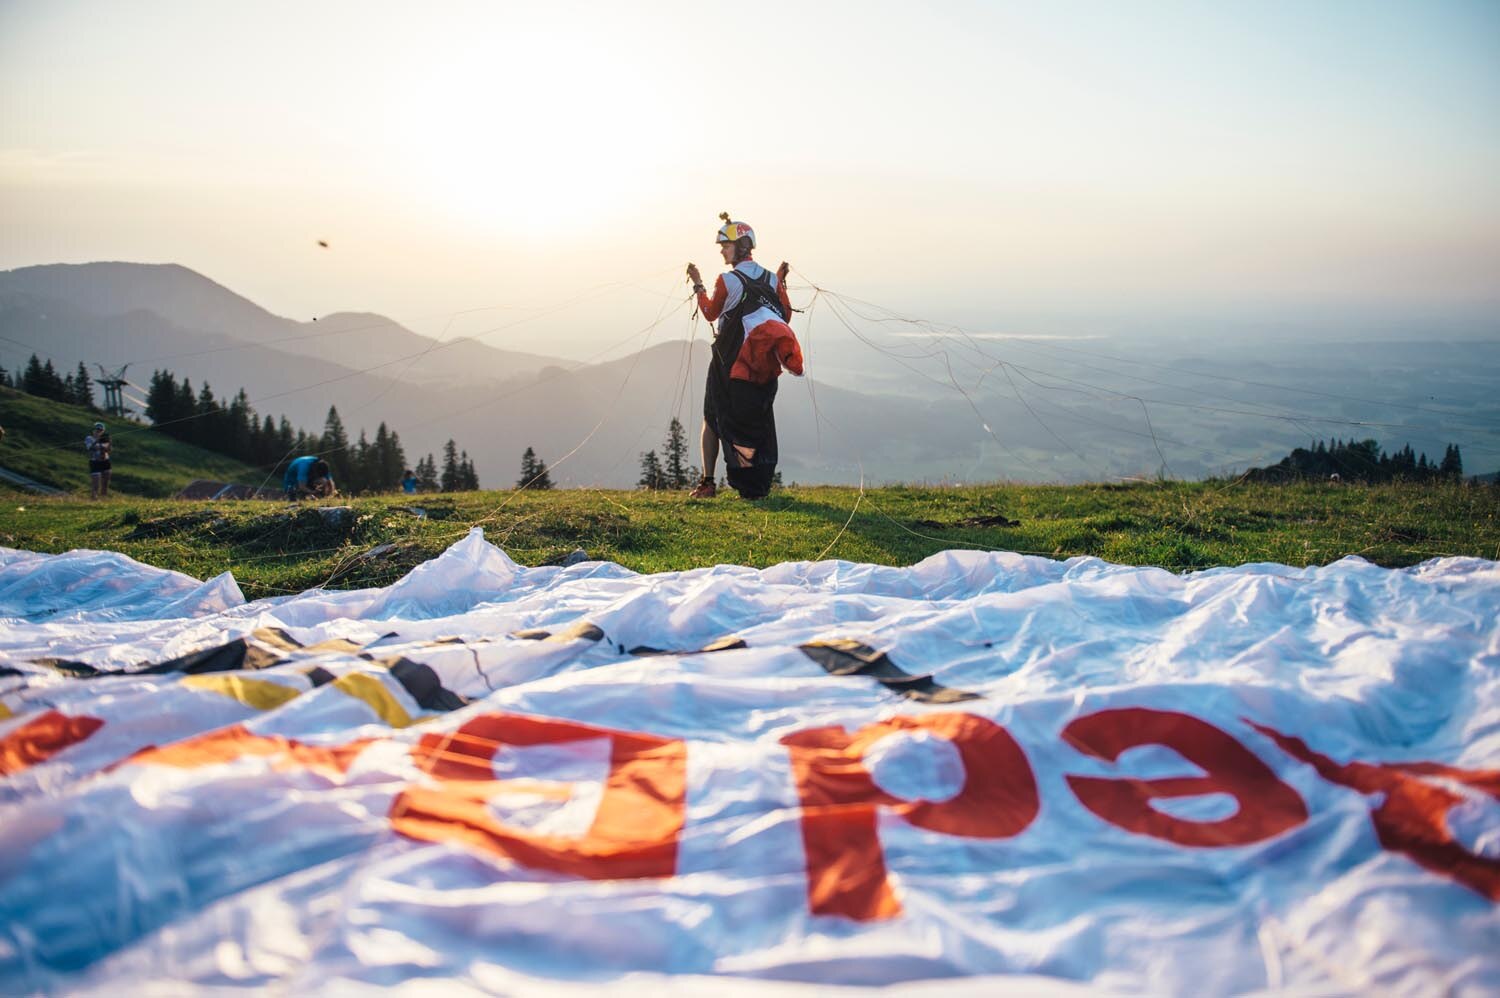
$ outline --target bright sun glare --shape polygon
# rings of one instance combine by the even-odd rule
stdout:
[[[642,124],[653,106],[639,81],[622,72],[608,51],[573,51],[562,61],[555,50],[514,35],[499,51],[463,52],[447,60],[410,91],[402,114],[410,141],[403,180],[415,196],[469,226],[517,232],[533,238],[571,235],[609,217],[615,207],[642,190],[651,173],[630,151],[639,147]]]

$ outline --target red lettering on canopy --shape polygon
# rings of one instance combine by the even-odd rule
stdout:
[[[1431,779],[1449,780],[1467,786],[1500,801],[1500,770],[1464,770],[1437,763],[1419,762],[1389,764],[1339,763],[1310,749],[1305,741],[1250,722],[1291,756],[1314,767],[1322,778],[1365,794],[1383,793],[1385,798],[1370,813],[1379,841],[1385,849],[1403,854],[1425,868],[1451,878],[1494,901],[1500,901],[1500,860],[1472,853],[1454,838],[1445,821],[1448,812],[1465,798]]]
[[[1063,739],[1084,754],[1114,763],[1129,748],[1150,745],[1165,745],[1205,771],[1208,775],[1151,779],[1107,778],[1067,775],[1067,783],[1084,806],[1104,820],[1133,833],[1151,836],[1180,845],[1200,847],[1242,846],[1273,837],[1305,822],[1309,813],[1300,795],[1236,739],[1213,725],[1186,714],[1142,708],[1109,709],[1075,719],[1063,730]],[[1193,821],[1170,816],[1152,807],[1151,800],[1198,796],[1218,793],[1233,795],[1239,807],[1235,814],[1217,821]]]
[[[186,769],[233,762],[250,757],[268,758],[276,770],[293,771],[298,767],[334,780],[343,777],[354,760],[374,739],[360,739],[341,745],[317,746],[280,736],[256,734],[238,723],[164,746],[149,746],[139,750],[119,764],[151,764]]]
[[[862,727],[852,735],[838,725],[798,732],[781,739],[788,749],[802,807],[801,830],[806,853],[809,905],[815,915],[839,915],[861,921],[895,917],[902,908],[889,881],[877,832],[877,808],[886,807],[917,827],[956,836],[995,839],[1017,835],[1035,819],[1040,806],[1036,783],[1025,753],[1005,729],[989,720],[965,713],[941,713],[895,718]],[[943,802],[905,801],[880,790],[863,764],[864,753],[879,740],[898,731],[926,731],[950,741],[957,748],[965,770],[964,786],[956,796]]]
[[[427,734],[412,751],[417,764],[440,780],[437,786],[410,786],[396,798],[390,811],[393,829],[409,837],[432,842],[456,842],[532,867],[594,879],[654,878],[674,875],[686,808],[686,744],[681,740],[601,728],[572,722],[511,714],[484,714],[452,732]],[[540,834],[506,825],[493,814],[487,801],[512,782],[496,778],[491,761],[506,746],[522,747],[604,738],[611,742],[609,768],[595,817],[586,834],[576,837]],[[567,784],[562,784],[558,796],[568,797]],[[533,792],[537,784],[527,781],[526,789]]]
[[[104,724],[104,720],[95,717],[66,715],[55,710],[50,710],[23,724],[0,739],[0,776],[10,776],[43,762],[67,748],[87,739]]]

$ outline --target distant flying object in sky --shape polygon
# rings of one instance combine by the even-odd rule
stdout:
[[[318,240],[317,243],[321,248],[328,248],[329,246],[328,242],[324,240]]]

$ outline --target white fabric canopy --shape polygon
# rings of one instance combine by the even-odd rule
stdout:
[[[1185,994],[1278,990],[1496,993],[1500,982],[1500,564],[1450,558],[1392,571],[1352,558],[1309,570],[1266,564],[1185,574],[1099,562],[949,551],[905,569],[833,561],[639,575],[609,563],[522,568],[475,532],[390,587],[246,601],[229,575],[201,582],[105,552],[41,555],[0,548],[0,976],[8,990],[82,993],[277,986],[293,993],[401,986],[508,992],[604,986],[671,993],[833,983],[1017,989],[1057,994],[1064,986]]]

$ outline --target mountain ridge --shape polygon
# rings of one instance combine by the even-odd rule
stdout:
[[[821,334],[804,344],[811,380],[783,378],[777,408],[784,479],[806,483],[1013,480],[1070,482],[1222,474],[1273,461],[1314,435],[1377,434],[1382,445],[1440,453],[1446,441],[1461,442],[1470,465],[1491,468],[1495,450],[1482,438],[1500,419],[1489,387],[1500,370],[1500,348],[1471,348],[1440,368],[1412,361],[1440,350],[1431,344],[1357,353],[1311,342],[1291,358],[1258,355],[1249,347],[1216,357],[1149,354],[1143,371],[1122,345],[1114,362],[1019,343],[989,348],[982,367],[947,369],[949,345],[881,368],[880,344],[850,343],[850,363],[831,369],[829,350],[840,342]],[[658,446],[670,417],[681,416],[692,439],[697,435],[709,333],[699,327],[695,346],[680,338],[600,364],[496,349],[469,340],[435,341],[368,311],[343,311],[306,323],[282,319],[180,264],[47,265],[0,272],[0,365],[17,370],[33,350],[67,373],[81,361],[117,366],[133,361],[128,377],[143,385],[156,367],[227,397],[243,386],[261,415],[284,416],[315,433],[336,405],[352,438],[382,422],[400,433],[411,463],[453,439],[473,457],[484,485],[512,482],[527,446],[556,468],[558,484],[626,486],[636,481],[641,453]],[[618,319],[595,331],[598,343],[626,334],[630,327]],[[1291,386],[1275,393],[1238,380],[1246,375]],[[259,324],[261,340],[245,339],[236,315]],[[1187,371],[1213,362],[1239,377]],[[1373,410],[1359,397],[1398,403],[1398,409]],[[194,318],[218,301],[230,314]],[[141,274],[150,277],[141,287],[119,288]]]
[[[412,377],[430,382],[448,379],[487,380],[493,370],[522,375],[565,360],[522,351],[501,350],[476,339],[436,340],[411,331],[391,318],[371,312],[338,312],[306,322],[278,316],[222,284],[184,265],[104,261],[80,264],[43,264],[0,272],[0,299],[22,294],[62,302],[102,319],[145,309],[184,331],[226,337],[291,354],[344,365],[354,351],[343,337],[362,332],[357,350],[361,360],[355,367],[423,358],[421,369]]]

